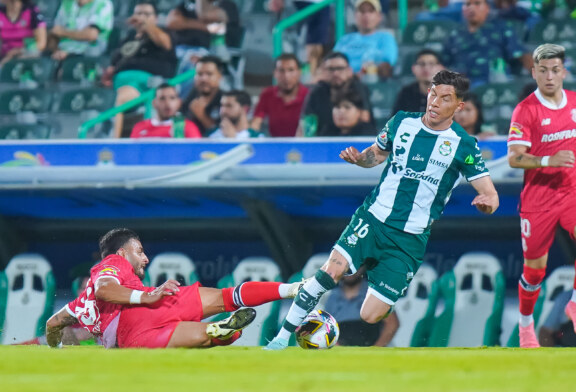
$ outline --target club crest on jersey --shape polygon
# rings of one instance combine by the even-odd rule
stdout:
[[[356,233],[353,233],[346,238],[346,242],[351,246],[355,246],[356,245],[358,240],[358,235],[357,237]]]
[[[510,127],[509,133],[509,137],[516,138],[521,138],[523,135],[522,129],[522,125],[518,123],[514,122],[513,122]]]
[[[452,149],[451,142],[449,141],[444,141],[443,144],[440,145],[438,150],[441,155],[446,156],[450,155],[452,153]]]

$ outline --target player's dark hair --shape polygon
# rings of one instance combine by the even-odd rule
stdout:
[[[446,70],[441,70],[433,77],[432,82],[433,85],[450,85],[454,87],[457,98],[462,99],[465,93],[468,91],[470,84],[469,80],[463,75],[459,73]]]
[[[237,102],[242,106],[246,106],[250,107],[251,105],[251,98],[249,94],[245,91],[241,90],[232,90],[227,92],[223,92],[222,96],[233,97],[234,97]]]
[[[341,52],[332,51],[325,55],[323,59],[322,58],[322,63],[324,63],[329,60],[339,58],[343,59],[349,66],[349,59],[347,55]]]
[[[275,67],[278,66],[279,61],[294,61],[297,65],[298,68],[301,69],[301,64],[298,58],[295,54],[291,53],[283,53],[276,58],[274,62]]]
[[[133,239],[140,241],[139,236],[133,231],[129,229],[125,228],[116,228],[111,230],[101,237],[99,243],[100,255],[102,259],[110,255],[114,254],[121,248],[129,241]]]
[[[223,74],[225,69],[223,61],[218,57],[213,55],[206,55],[197,60],[197,64],[202,63],[210,63],[214,64],[220,73],[221,74]]]
[[[177,86],[172,85],[168,83],[165,82],[161,84],[156,88],[156,94],[155,94],[156,96],[158,92],[165,89],[174,89],[177,93],[178,91],[178,90]]]
[[[138,0],[134,6],[135,7],[139,5],[150,5],[153,9],[156,16],[158,15],[158,8],[155,0]]]

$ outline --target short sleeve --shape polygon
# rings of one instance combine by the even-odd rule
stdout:
[[[531,112],[527,109],[526,105],[520,104],[514,109],[512,116],[507,142],[508,146],[515,145],[523,145],[529,148],[531,147],[531,128],[532,120]]]
[[[487,168],[480,149],[479,148],[476,139],[472,137],[467,137],[464,142],[464,148],[462,152],[460,164],[460,170],[462,174],[469,182],[488,175],[490,174]]]
[[[102,32],[106,32],[112,30],[113,24],[113,10],[112,5],[110,1],[103,1],[94,14],[93,13],[89,20],[89,25],[95,26]]]
[[[264,118],[268,116],[269,109],[268,108],[268,90],[264,90],[261,95],[254,111],[253,117],[262,118]]]
[[[34,30],[40,27],[45,27],[46,25],[43,15],[39,11],[38,7],[35,6],[31,8],[31,21],[30,28]]]
[[[91,278],[94,283],[99,279],[105,277],[114,278],[121,286],[133,276],[133,269],[129,262],[120,256],[114,255],[108,257],[96,266],[91,269]]]
[[[395,134],[395,125],[398,114],[397,114],[390,119],[379,133],[376,138],[376,143],[379,148],[385,151],[391,151],[393,146],[393,142]]]

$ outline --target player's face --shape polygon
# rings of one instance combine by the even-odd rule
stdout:
[[[134,270],[134,273],[141,279],[145,277],[144,270],[149,261],[144,251],[142,244],[137,239],[131,239],[118,250],[117,254],[123,257],[130,262]]]
[[[332,109],[332,113],[334,122],[337,127],[343,129],[350,129],[354,127],[360,120],[361,112],[359,108],[352,103],[348,101],[342,101]]]
[[[555,58],[551,59],[542,59],[539,63],[535,63],[532,71],[532,75],[536,82],[541,93],[545,96],[551,97],[560,92],[563,87],[563,81],[566,76],[566,70],[561,59]]]
[[[427,109],[423,119],[425,124],[432,129],[437,130],[442,130],[446,129],[451,125],[454,114],[457,110],[461,110],[464,105],[462,101],[457,98],[454,86],[448,85],[432,85],[429,91],[427,99]]]
[[[280,90],[285,93],[289,93],[293,91],[298,85],[300,81],[301,72],[295,60],[281,60],[277,62],[274,72],[274,76],[277,81]]]
[[[199,62],[196,67],[195,82],[195,88],[202,94],[209,94],[218,89],[219,87],[222,76],[219,71],[217,66],[213,63],[205,63]]]
[[[175,89],[173,88],[164,88],[157,91],[156,96],[153,102],[153,105],[157,113],[158,117],[161,121],[166,121],[175,116],[181,105],[181,101]]]

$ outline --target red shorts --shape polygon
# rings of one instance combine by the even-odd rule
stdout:
[[[140,347],[155,348],[161,348],[166,347],[177,325],[182,321],[201,321],[203,316],[202,304],[198,289],[200,284],[197,282],[190,286],[180,287],[180,291],[176,295],[164,297],[153,305],[126,307],[121,311],[117,333],[117,343],[120,348]]]
[[[576,226],[576,207],[570,196],[566,196],[549,210],[542,212],[520,212],[521,224],[522,246],[525,259],[537,259],[547,254],[553,242],[557,226],[559,225],[568,232],[574,241],[574,230]]]

